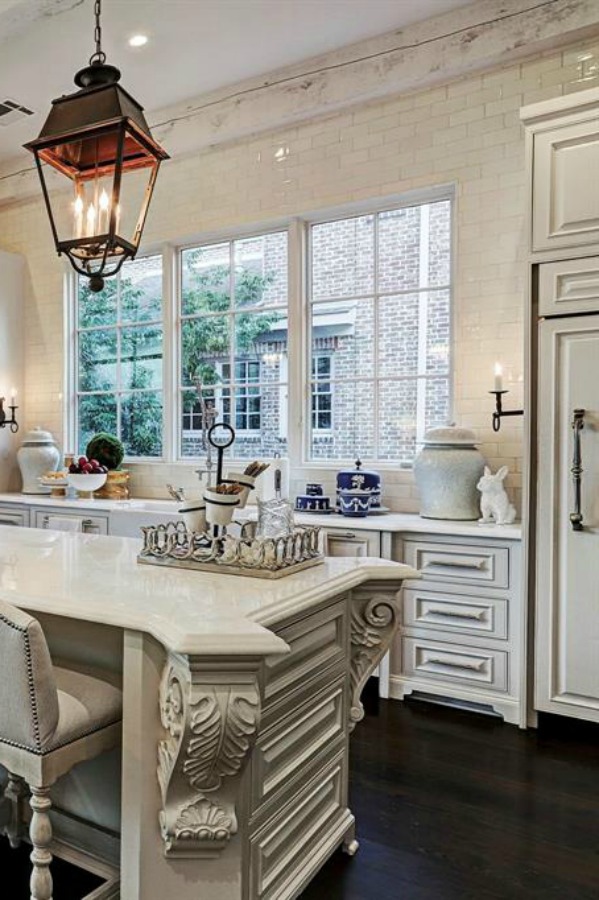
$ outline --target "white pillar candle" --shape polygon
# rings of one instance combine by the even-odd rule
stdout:
[[[503,390],[503,371],[502,367],[500,363],[496,362],[494,368],[494,391],[498,392]]]

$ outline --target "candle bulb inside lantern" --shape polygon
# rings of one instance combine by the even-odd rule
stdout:
[[[74,203],[75,234],[76,239],[83,237],[83,213],[84,205],[81,196],[77,196]]]
[[[98,233],[103,234],[108,230],[109,208],[110,204],[107,192],[103,189],[99,199],[99,218]]]
[[[503,371],[502,367],[500,363],[495,363],[494,372],[494,391],[497,392],[503,391]]]
[[[96,225],[96,210],[94,204],[90,204],[87,211],[86,236],[91,237],[95,235]]]

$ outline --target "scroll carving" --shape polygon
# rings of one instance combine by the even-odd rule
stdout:
[[[390,645],[398,624],[398,614],[394,594],[379,594],[363,599],[358,591],[353,600],[351,620],[351,659],[350,682],[350,729],[354,728],[356,723],[364,717],[364,710],[360,698],[365,683],[387,651]]]
[[[236,783],[250,755],[258,730],[260,715],[260,699],[255,667],[236,666],[230,673],[217,672],[209,666],[202,668],[182,657],[172,656],[165,669],[160,690],[160,713],[165,735],[158,748],[158,776],[163,802],[160,821],[166,854],[170,856],[197,857],[218,856],[238,829],[235,807]]]

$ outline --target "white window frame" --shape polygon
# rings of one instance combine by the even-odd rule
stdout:
[[[450,200],[452,204],[450,302],[451,306],[450,343],[453,350],[455,335],[455,305],[454,301],[455,267],[456,190],[454,184],[444,184],[432,188],[420,189],[369,201],[357,201],[314,212],[303,212],[292,218],[283,218],[232,229],[194,234],[179,241],[143,245],[137,258],[162,254],[163,268],[163,457],[126,457],[125,462],[133,464],[164,464],[189,467],[196,464],[198,457],[181,456],[182,432],[181,393],[179,383],[180,280],[181,252],[187,249],[285,231],[288,235],[288,329],[286,359],[287,380],[280,388],[288,393],[288,407],[282,421],[287,420],[288,457],[300,477],[321,470],[335,470],[352,462],[353,458],[331,460],[310,458],[311,407],[310,310],[307,287],[309,283],[308,230],[312,225],[357,216],[372,214],[442,200]],[[77,373],[76,326],[77,276],[65,261],[65,291],[63,393],[63,446],[72,450],[76,447],[76,395]],[[452,351],[449,368],[449,400],[450,416],[454,401],[453,388],[454,360]],[[397,461],[375,461],[378,470],[397,469]]]
[[[65,262],[64,275],[65,314],[64,319],[64,360],[63,381],[65,388],[63,395],[63,446],[70,448],[68,452],[78,455],[78,365],[79,361],[78,290],[79,277]],[[136,256],[136,260],[152,257],[162,257],[162,290],[161,319],[137,323],[141,326],[148,325],[159,325],[163,328],[162,367],[162,386],[163,404],[161,430],[162,434],[162,456],[140,457],[125,456],[124,462],[155,464],[168,461],[170,457],[170,443],[167,438],[168,432],[166,426],[167,400],[169,393],[170,343],[166,335],[171,334],[170,295],[167,284],[168,278],[167,264],[169,259],[168,245],[146,247]],[[120,395],[134,393],[118,388],[114,391],[97,392],[101,394],[117,396],[117,409],[120,404]],[[120,347],[120,332],[122,327],[129,327],[129,322],[124,326],[119,319],[107,328],[116,328],[118,345]],[[120,370],[120,352],[117,366]]]
[[[181,348],[180,333],[183,321],[195,316],[182,314],[181,269],[181,259],[184,251],[226,243],[230,245],[229,249],[230,259],[230,285],[231,297],[234,298],[234,245],[238,241],[280,233],[287,233],[288,275],[287,308],[288,318],[291,301],[289,272],[290,266],[291,238],[288,220],[268,224],[263,227],[256,226],[246,229],[241,228],[231,231],[214,233],[205,237],[201,236],[176,246],[175,252],[177,259],[174,287],[175,332],[173,340],[177,363],[174,373],[174,388],[177,394],[176,403],[177,415],[176,422],[181,423],[181,402],[183,387],[180,382]],[[182,456],[183,433],[180,425],[175,435],[176,455],[173,462],[190,465],[198,457]],[[245,438],[259,436],[261,429],[236,429],[236,433]],[[231,321],[240,311],[232,303],[225,314]],[[234,378],[228,385],[219,385],[215,390],[231,389],[233,401],[235,382]],[[272,388],[273,384],[259,380],[254,386]],[[244,312],[259,311],[261,307],[244,309]],[[229,361],[233,367],[235,361],[233,352]],[[243,459],[231,459],[230,462],[243,462]],[[235,333],[232,325],[229,333]],[[277,307],[266,307],[275,311]],[[231,415],[236,416],[233,409]]]
[[[381,213],[448,200],[451,204],[450,239],[450,281],[448,285],[435,286],[433,290],[445,290],[449,292],[450,307],[448,385],[448,415],[451,419],[454,403],[454,364],[455,308],[454,300],[455,268],[456,189],[454,183],[431,188],[407,192],[397,197],[388,197],[378,202],[361,201],[336,207],[304,219],[304,260],[305,274],[304,291],[303,374],[305,390],[305,412],[303,418],[301,468],[308,473],[315,470],[337,470],[354,462],[356,454],[343,458],[327,459],[312,458],[311,453],[311,354],[311,307],[310,286],[312,282],[312,262],[309,250],[309,232],[312,226],[357,217],[372,215],[376,217]],[[376,456],[367,460],[379,469],[411,468],[411,463],[398,460],[379,460]],[[382,296],[387,293],[391,294],[428,292],[431,288],[384,292],[379,292],[375,282],[373,296]],[[378,332],[378,301],[374,305],[374,319],[375,339]],[[371,382],[390,380],[377,374],[372,377],[358,380]],[[352,382],[358,379],[337,379],[337,384],[343,381]],[[422,440],[423,434],[417,433],[417,442]],[[407,380],[414,380],[414,376],[405,376]],[[378,419],[378,409],[374,408],[374,414]],[[375,358],[379,355],[375,346]],[[351,297],[342,297],[348,300],[355,299]],[[375,255],[377,245],[375,236]],[[323,432],[315,431],[317,436]],[[357,454],[361,448],[355,448]]]

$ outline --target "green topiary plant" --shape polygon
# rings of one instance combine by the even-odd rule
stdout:
[[[124,447],[121,441],[116,437],[108,433],[101,432],[93,436],[88,443],[86,450],[86,456],[90,459],[94,459],[111,471],[119,468],[124,457]]]

